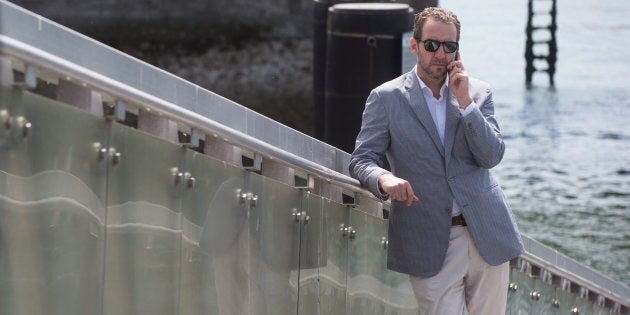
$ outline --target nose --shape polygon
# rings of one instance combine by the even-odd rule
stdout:
[[[446,58],[448,54],[444,51],[444,49],[443,45],[440,45],[440,46],[436,52],[435,53],[435,57],[437,57],[441,59],[445,59]]]

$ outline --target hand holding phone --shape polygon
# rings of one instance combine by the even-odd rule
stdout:
[[[473,102],[469,95],[468,88],[468,74],[464,69],[463,65],[459,51],[455,51],[457,52],[453,53],[451,64],[449,66],[450,70],[449,75],[449,88],[452,94],[457,100],[460,109],[464,109]]]

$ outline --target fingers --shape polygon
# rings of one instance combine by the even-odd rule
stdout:
[[[463,71],[463,70],[457,67],[455,67],[450,71],[449,75],[452,81],[453,78],[454,80],[454,77],[464,72]]]
[[[470,104],[471,102],[469,94],[469,75],[465,70],[458,67],[454,67],[449,73],[449,87],[450,91],[455,97],[460,105],[460,108],[465,108],[468,106],[465,104]]]
[[[462,70],[458,68],[454,68],[450,71],[449,76],[449,85],[450,83],[453,88],[457,87],[457,83],[467,76],[467,74]]]
[[[406,202],[407,205],[411,205],[414,201],[415,202],[419,201],[419,198],[414,194],[413,189],[408,181],[396,177],[392,177],[391,179],[385,180],[382,186],[383,189],[393,200]]]
[[[449,73],[449,79],[450,83],[454,83],[461,80],[461,79],[465,79],[468,77],[468,73],[464,70],[463,65],[464,64],[457,64],[458,61],[456,61],[451,69]]]
[[[416,196],[415,195],[411,186],[407,181],[407,185],[405,186],[406,190],[406,202],[409,207],[413,202],[415,202],[419,201],[419,198]]]
[[[465,69],[462,61],[460,60],[456,60],[450,63],[448,68],[451,74],[452,74],[455,72],[463,72]]]
[[[452,66],[457,66],[463,69],[463,63],[461,59],[461,55],[459,51],[457,51],[453,57],[452,63],[451,61]]]
[[[449,70],[449,74],[452,76],[458,73],[464,72],[465,68],[464,67],[463,62],[461,59],[461,55],[459,51],[457,51],[453,57],[453,59],[447,68]]]
[[[413,189],[410,183],[405,180],[386,173],[380,176],[378,180],[379,188],[389,195],[393,200],[406,202],[408,206],[415,202],[419,201],[419,198],[414,194]]]

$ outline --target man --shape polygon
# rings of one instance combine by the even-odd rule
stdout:
[[[459,53],[460,22],[452,12],[439,8],[428,8],[415,15],[413,36],[410,40],[411,51],[418,59],[413,70],[374,89],[367,99],[362,122],[349,168],[352,175],[365,187],[382,199],[392,198],[389,226],[388,268],[409,275],[422,314],[505,314],[509,276],[509,260],[523,253],[523,246],[510,209],[500,187],[488,170],[501,162],[504,152],[504,143],[494,113],[492,94],[487,83],[468,77]],[[384,156],[389,161],[391,172],[383,168]]]

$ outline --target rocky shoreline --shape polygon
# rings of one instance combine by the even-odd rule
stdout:
[[[200,86],[304,133],[311,135],[313,130],[312,27],[311,0],[270,1],[264,0],[194,0],[185,3],[157,0],[139,2],[116,0],[107,2],[86,0],[72,5],[63,0],[11,0],[16,4],[75,30],[85,35]]]
[[[180,49],[160,51],[139,49],[135,47],[122,47],[121,50],[171,73],[249,108],[306,134],[312,133],[313,88],[312,69],[312,41],[308,39],[270,39],[261,41],[251,41],[234,45],[224,45],[208,48],[204,51],[198,52]]]

